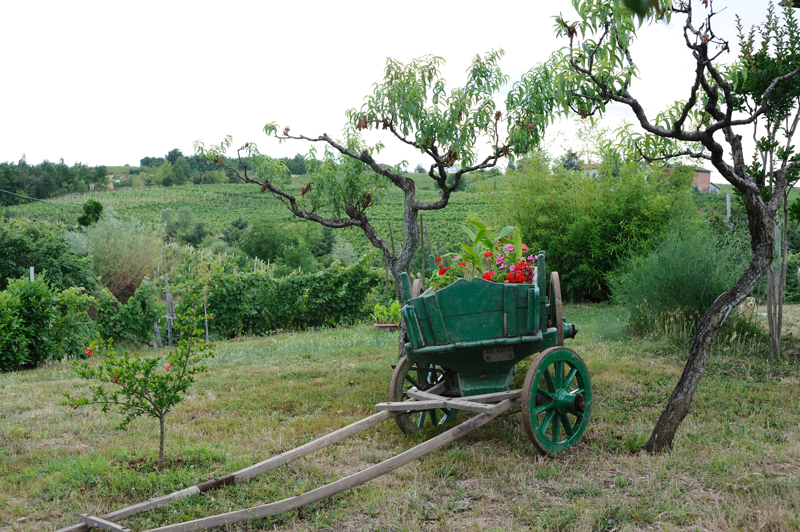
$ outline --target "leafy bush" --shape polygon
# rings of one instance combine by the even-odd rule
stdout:
[[[82,213],[77,220],[81,226],[88,226],[98,221],[100,218],[103,211],[103,205],[99,202],[92,199],[88,199],[83,206]]]
[[[641,332],[664,334],[682,339],[691,337],[703,314],[719,295],[731,287],[747,267],[751,254],[746,240],[737,238],[731,233],[716,233],[706,224],[683,221],[672,226],[653,250],[631,259],[610,277],[609,281],[615,300],[631,308],[630,326]],[[731,315],[726,323],[728,335],[739,329],[753,333],[744,316]]]
[[[45,361],[79,356],[85,346],[89,344],[94,333],[94,324],[87,313],[94,299],[84,293],[84,289],[79,287],[67,289],[60,292],[54,291],[46,278],[41,277],[32,282],[27,279],[12,280],[5,291],[0,292],[0,371],[6,371],[31,368]]]
[[[27,338],[25,325],[20,315],[20,301],[18,296],[7,291],[1,291],[0,296],[0,371],[10,371],[24,367],[30,364],[29,351],[30,344]]]
[[[0,219],[0,290],[6,289],[8,279],[16,279],[29,276],[30,267],[34,267],[37,273],[46,273],[47,277],[54,288],[61,290],[75,286],[82,286],[92,291],[97,285],[93,275],[91,261],[85,253],[71,251],[70,246],[64,237],[64,228],[45,222],[39,223],[31,220],[17,219],[10,221],[6,219]]]
[[[155,270],[161,251],[161,243],[160,238],[133,216],[127,220],[120,220],[114,213],[104,212],[99,221],[77,233],[71,233],[70,238],[73,247],[76,251],[89,253],[92,259],[94,270],[103,285],[120,301],[124,303],[131,297],[146,276]]]
[[[111,338],[119,340],[126,340],[138,343],[148,343],[153,337],[153,326],[165,313],[165,309],[157,300],[159,289],[154,281],[145,279],[125,304],[121,304],[108,289],[104,289],[98,294],[96,313],[97,330],[103,338]]]
[[[506,180],[511,193],[490,195],[498,203],[498,210],[504,210],[511,223],[517,226],[531,249],[547,251],[547,266],[560,273],[562,293],[569,300],[604,300],[610,297],[606,276],[629,256],[649,248],[649,242],[664,232],[677,207],[687,205],[691,172],[686,169],[675,169],[670,172],[658,167],[644,167],[634,164],[618,166],[608,163],[593,171],[569,171],[560,166],[552,168],[545,157],[529,159],[516,176]]]
[[[85,347],[90,344],[97,334],[96,323],[89,317],[89,311],[95,304],[95,298],[86,294],[83,287],[74,287],[62,291],[56,294],[56,303],[57,312],[54,327],[57,331],[56,336],[58,343],[55,359],[61,360],[67,358],[85,358]]]
[[[314,326],[334,326],[356,323],[366,318],[369,313],[367,304],[373,291],[382,282],[381,271],[366,267],[366,258],[348,268],[337,263],[316,274],[293,275],[281,278],[273,278],[266,272],[240,273],[236,274],[216,271],[206,278],[193,278],[185,282],[179,290],[181,297],[177,305],[177,313],[203,312],[204,287],[208,313],[214,317],[209,324],[210,334],[216,338],[228,338],[243,334],[265,334],[274,330],[301,329]]]

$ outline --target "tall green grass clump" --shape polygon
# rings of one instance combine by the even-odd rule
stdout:
[[[609,277],[609,284],[615,301],[631,308],[629,324],[638,333],[663,335],[683,342],[692,337],[702,316],[715,299],[734,284],[746,269],[751,256],[747,241],[726,230],[716,230],[707,223],[685,219],[675,221],[651,251],[631,258]],[[734,312],[728,318],[717,339],[732,341],[737,338],[742,342],[763,334],[753,320],[754,315]]]

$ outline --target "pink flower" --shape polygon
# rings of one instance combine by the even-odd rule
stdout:
[[[501,269],[504,269],[506,266],[506,264],[502,264],[498,267]]]
[[[507,245],[503,247],[503,250],[510,253],[514,251],[514,245],[510,244],[507,244]]]
[[[509,267],[509,270],[510,272],[514,272],[515,271],[515,267],[513,265]]]
[[[529,255],[527,258],[527,260],[531,260],[532,261],[537,259],[532,255]]]
[[[169,372],[170,369],[172,364],[170,363],[166,363],[164,366],[166,371]]]

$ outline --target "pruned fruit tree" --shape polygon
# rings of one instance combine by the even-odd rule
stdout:
[[[674,435],[689,409],[717,332],[733,309],[748,296],[772,265],[778,214],[787,197],[789,184],[796,181],[800,160],[794,150],[793,139],[800,116],[800,37],[794,12],[790,5],[767,9],[766,22],[745,32],[739,22],[738,35],[719,35],[713,29],[718,10],[711,0],[690,1],[672,0],[572,0],[577,14],[575,21],[556,16],[556,31],[566,45],[524,76],[517,90],[529,101],[553,112],[541,114],[541,120],[551,120],[553,116],[602,116],[611,105],[627,107],[636,118],[617,130],[617,146],[629,156],[650,162],[681,157],[709,163],[740,193],[746,212],[753,256],[743,276],[708,308],[697,327],[685,368],[644,448],[652,452],[672,447]],[[660,55],[636,56],[637,31],[658,21],[682,26],[682,42],[662,53],[685,53],[694,66],[694,76],[683,86],[675,85],[675,102],[656,115],[647,114],[644,95],[635,90],[639,61],[658,62]],[[729,59],[731,38],[739,40],[738,56]],[[755,147],[747,150],[742,136],[753,137]]]

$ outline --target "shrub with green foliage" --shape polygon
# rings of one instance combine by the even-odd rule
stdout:
[[[122,221],[112,212],[105,211],[99,221],[85,228],[81,232],[71,233],[69,237],[73,249],[79,252],[85,252],[90,254],[95,272],[100,278],[101,283],[118,299],[124,303],[133,295],[145,277],[153,272],[157,265],[162,246],[160,237],[134,217]]]
[[[61,290],[75,286],[82,286],[92,291],[97,284],[93,274],[91,261],[85,252],[74,252],[65,238],[65,232],[63,227],[44,222],[39,223],[31,220],[19,219],[12,220],[0,219],[0,290],[6,289],[8,279],[29,278],[30,267],[34,267],[37,275],[45,273],[54,288]]]
[[[96,316],[97,330],[103,338],[110,338],[118,340],[125,340],[137,343],[147,343],[153,339],[153,324],[159,321],[161,317],[165,315],[165,309],[158,301],[159,288],[153,280],[145,279],[125,304],[120,303],[108,289],[104,288],[98,295],[96,310]]]
[[[213,316],[209,323],[210,334],[215,338],[229,338],[244,334],[266,334],[275,330],[305,329],[309,327],[346,325],[363,321],[369,314],[368,302],[372,293],[382,282],[381,271],[367,267],[365,258],[353,266],[345,266],[335,263],[328,268],[315,274],[299,274],[275,279],[266,272],[238,273],[213,272],[207,279],[191,278],[180,289],[181,298],[177,306],[177,313],[203,312],[203,293],[204,287],[208,313]]]
[[[89,317],[89,311],[95,304],[95,298],[85,293],[85,289],[81,287],[73,287],[55,294],[57,311],[54,328],[57,332],[56,337],[58,343],[55,359],[60,360],[67,358],[85,358],[85,347],[90,344],[97,334],[96,322]]]
[[[606,276],[632,254],[648,249],[650,241],[663,233],[675,211],[688,205],[692,170],[685,168],[676,168],[669,171],[659,167],[635,164],[618,165],[610,161],[591,171],[571,171],[559,166],[551,168],[549,160],[542,156],[529,159],[515,176],[505,181],[510,194],[495,194],[491,196],[498,204],[498,210],[506,212],[507,221],[521,230],[524,241],[534,250],[543,249],[547,254],[547,267],[560,273],[563,296],[569,300],[607,300],[610,296]]]
[[[81,226],[88,226],[98,221],[102,215],[103,209],[103,205],[99,202],[92,199],[88,199],[83,206],[82,213],[77,220]]]
[[[54,290],[47,279],[42,276],[32,282],[28,279],[11,280],[6,290],[0,292],[0,372],[32,368],[43,362],[79,356],[85,346],[90,342],[94,332],[93,323],[87,313],[94,300],[85,294],[83,288],[71,288],[59,292]]]
[[[713,230],[708,224],[683,220],[672,226],[651,251],[632,258],[610,277],[609,281],[615,301],[628,306],[631,310],[630,325],[638,332],[664,334],[682,339],[690,338],[703,314],[716,298],[736,282],[748,264],[751,254],[747,240],[739,238],[732,232],[721,233]],[[740,329],[751,332],[744,316],[733,315],[726,322],[724,330],[733,331]]]
[[[54,357],[58,342],[54,325],[57,317],[56,297],[46,279],[41,276],[32,282],[25,278],[14,280],[10,280],[6,292],[10,294],[10,302],[22,325],[20,332],[24,335],[24,340],[20,339],[17,344],[26,343],[19,354],[7,353],[2,355],[4,369],[24,369],[34,367],[41,362]]]

